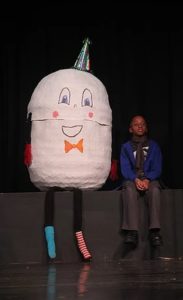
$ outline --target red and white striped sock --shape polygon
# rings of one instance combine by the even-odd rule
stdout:
[[[84,259],[86,259],[86,260],[91,258],[91,255],[88,249],[87,248],[83,235],[82,231],[77,232],[75,233],[76,235],[76,237],[79,249],[82,254]]]

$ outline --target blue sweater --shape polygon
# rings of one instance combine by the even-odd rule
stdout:
[[[152,140],[149,140],[149,147],[146,159],[144,163],[144,174],[146,178],[152,181],[152,180],[156,180],[160,177],[162,169],[162,156],[160,148],[156,142]],[[131,143],[130,141],[129,141],[121,145],[120,162],[121,172],[125,180],[127,180],[134,181],[136,177],[135,166],[135,160]]]

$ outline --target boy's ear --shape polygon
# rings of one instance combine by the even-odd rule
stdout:
[[[129,132],[132,133],[132,129],[133,128],[129,127]]]

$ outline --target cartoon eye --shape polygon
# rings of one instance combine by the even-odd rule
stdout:
[[[83,106],[87,106],[91,107],[93,106],[92,95],[90,91],[91,90],[85,89],[83,92],[81,105]]]
[[[60,94],[58,104],[63,103],[69,105],[70,105],[70,92],[68,88],[63,88]]]

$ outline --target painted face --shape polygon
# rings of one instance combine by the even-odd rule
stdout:
[[[32,113],[32,128],[31,133],[32,155],[33,159],[29,169],[31,181],[42,190],[51,186],[56,186],[64,188],[71,188],[92,189],[101,187],[109,174],[111,161],[111,109],[109,105],[108,96],[105,88],[99,79],[89,73],[72,69],[64,69],[51,74],[42,79],[34,91],[28,106],[28,113]]]
[[[130,132],[131,133],[136,136],[142,136],[147,133],[147,126],[146,122],[143,117],[139,116],[137,116],[133,118],[131,123],[130,126],[129,130]]]

